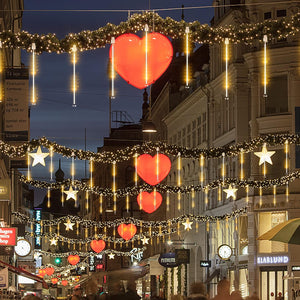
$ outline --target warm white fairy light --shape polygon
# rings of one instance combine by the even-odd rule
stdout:
[[[115,89],[114,84],[115,74],[114,67],[115,61],[114,63],[115,57],[115,52],[114,54],[115,48],[114,50],[115,44],[115,39],[113,36],[111,39],[111,99],[115,99]]]
[[[186,37],[186,88],[190,87],[189,86],[189,27],[186,27],[185,31]]]
[[[85,208],[87,214],[89,210],[89,193],[87,190],[85,196],[86,199]]]
[[[64,206],[64,185],[61,185],[61,202],[63,208]]]
[[[128,214],[130,206],[129,203],[130,205],[129,200],[130,200],[129,197],[129,193],[126,193],[126,210]]]
[[[179,151],[177,161],[177,186],[180,187],[181,185],[181,168],[182,164],[181,159],[181,154]]]
[[[286,140],[285,145],[285,167],[286,175],[288,175],[289,171],[289,144],[288,140]],[[289,184],[287,181],[286,186],[286,193],[285,191],[286,198],[286,202],[290,201],[289,200]]]
[[[75,173],[75,164],[74,153],[72,153],[71,164],[71,173],[72,185],[74,185]]]
[[[29,147],[27,150],[27,180],[30,180],[31,179],[30,170],[30,156]]]
[[[223,186],[224,184],[226,172],[225,163],[225,154],[223,151],[222,156],[222,165],[221,170],[222,182]]]
[[[267,45],[268,39],[267,35],[265,35],[263,36],[264,50],[264,59],[263,61],[264,67],[263,82],[264,86],[263,95],[266,99],[267,95]]]
[[[146,24],[144,29],[145,33],[145,84],[147,87],[148,83],[148,36],[149,26]]]
[[[200,158],[200,183],[202,187],[204,183],[204,157],[201,153]]]
[[[137,165],[137,161],[138,155],[136,152],[134,155],[134,165],[135,169],[134,176],[134,181],[136,187],[138,183]]]
[[[53,154],[54,154],[53,150],[53,146],[51,146],[49,150],[50,158],[50,164],[49,168],[50,174],[50,181],[53,181],[53,173],[54,169],[53,164]]]
[[[32,64],[31,68],[32,80],[32,92],[31,103],[32,105],[36,105],[36,92],[35,83],[36,65],[36,60],[35,56],[36,44],[34,43],[32,43]]]
[[[112,184],[113,200],[113,211],[115,215],[116,213],[116,204],[117,200],[116,189],[116,161],[113,161],[112,166]]]
[[[167,190],[166,197],[166,211],[169,212],[170,204],[170,194],[169,190]]]
[[[140,189],[140,195],[139,193],[140,197],[140,199],[139,197],[140,200],[139,207],[141,211],[143,207],[143,195],[142,197],[143,193],[142,195],[142,189]]]
[[[207,210],[208,208],[208,189],[206,186],[204,193],[205,191],[205,206]]]
[[[93,186],[93,159],[91,159],[90,162],[90,188],[94,187]]]
[[[240,156],[240,180],[244,180],[244,153],[243,149],[241,149]]]
[[[76,77],[76,63],[77,59],[76,55],[77,49],[76,45],[73,45],[72,50],[72,55],[73,71],[72,84],[73,98],[73,102],[72,106],[74,107],[78,106],[76,104],[76,92],[77,88]]]
[[[181,209],[181,193],[182,192],[178,191],[177,196],[177,208],[179,212]]]
[[[246,202],[248,205],[249,201],[249,185],[246,185],[245,189],[246,191]]]
[[[229,39],[227,38],[225,38],[225,100],[229,100],[228,90],[229,86],[228,73],[228,68],[229,56],[228,49],[229,43]]]
[[[160,166],[159,159],[159,148],[157,148],[156,151],[156,179],[159,180],[159,164]]]
[[[47,192],[47,208],[50,208],[51,206],[50,200],[51,196],[50,187],[48,187]]]
[[[103,212],[103,194],[100,194],[99,199],[99,213],[102,214]]]
[[[259,205],[261,208],[262,204],[262,197],[263,193],[261,185],[259,188]]]
[[[3,100],[3,75],[4,65],[4,61],[2,45],[2,41],[0,41],[0,104]]]
[[[276,196],[277,192],[276,185],[273,185],[273,202],[274,208],[276,205]]]
[[[192,187],[191,196],[192,201],[191,206],[192,210],[196,209],[195,208],[195,192],[193,188]]]

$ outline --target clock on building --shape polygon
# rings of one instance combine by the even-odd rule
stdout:
[[[15,253],[19,256],[24,257],[30,254],[31,250],[31,246],[30,242],[25,239],[20,239],[17,241],[17,245],[15,247]]]
[[[233,253],[232,249],[229,245],[225,244],[220,245],[217,252],[219,257],[224,260],[229,260]]]

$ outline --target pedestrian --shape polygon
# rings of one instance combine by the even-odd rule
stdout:
[[[231,299],[230,292],[230,282],[225,278],[218,282],[217,289],[217,295],[212,299],[215,300],[226,300]]]
[[[201,282],[195,282],[191,284],[190,289],[190,295],[188,298],[188,300],[204,300],[208,299],[207,297],[207,293],[204,284]]]

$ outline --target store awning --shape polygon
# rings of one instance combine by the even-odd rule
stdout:
[[[208,277],[206,281],[204,282],[207,284],[211,282],[214,278],[220,274],[220,269],[215,269]]]
[[[38,282],[42,283],[43,287],[43,288],[47,289],[49,288],[46,282],[40,277],[25,270],[21,268],[18,268],[0,260],[0,266],[7,267],[9,271],[14,273],[18,275],[21,275],[25,277],[29,278]]]

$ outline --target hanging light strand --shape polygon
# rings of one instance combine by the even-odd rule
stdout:
[[[113,211],[115,215],[116,213],[116,205],[117,201],[116,188],[116,161],[114,161],[112,165],[112,182],[113,180],[112,184],[113,200]]]
[[[0,41],[0,104],[3,100],[4,92],[3,87],[4,77],[3,79],[4,65],[4,59],[2,45],[2,41]]]
[[[267,35],[265,35],[263,36],[264,50],[264,54],[263,63],[264,67],[263,78],[263,97],[266,98],[267,98],[267,45],[268,39]]]
[[[241,149],[240,156],[240,179],[241,181],[244,180],[244,153],[243,149]]]
[[[285,145],[285,167],[286,175],[290,174],[289,173],[289,165],[290,163],[289,158],[289,150],[290,152],[289,147],[290,149],[288,140],[286,140]],[[289,182],[287,182],[286,185],[286,192],[285,190],[286,202],[290,201],[289,200]]]
[[[76,45],[73,45],[72,49],[72,55],[73,71],[72,84],[73,98],[73,102],[72,106],[75,107],[77,106],[76,101],[77,81],[76,83],[76,68],[77,56],[76,58],[77,49]]]
[[[114,84],[115,74],[114,68],[115,62],[115,52],[114,54],[115,48],[115,37],[112,37],[111,40],[111,99],[115,99],[115,88]]]
[[[228,50],[229,44],[229,39],[227,38],[225,38],[225,100],[229,100],[229,96],[228,91],[229,87],[228,70],[229,54]]]
[[[149,26],[146,24],[144,28],[145,34],[145,86],[148,86],[148,36]]]
[[[186,42],[186,83],[185,87],[188,88],[189,88],[189,31],[190,33],[189,27],[187,27],[185,28]]]
[[[94,187],[93,186],[93,159],[90,159],[90,188]]]
[[[35,58],[36,44],[34,43],[33,42],[31,47],[32,51],[32,64],[31,68],[32,82],[32,92],[31,103],[32,105],[36,105],[36,90],[35,83],[36,65],[36,56]]]

